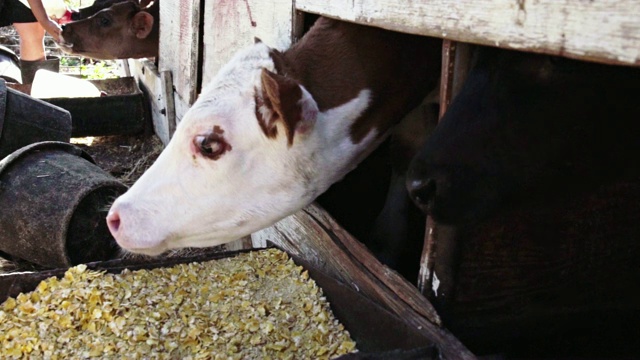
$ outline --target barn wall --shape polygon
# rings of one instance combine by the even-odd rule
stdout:
[[[171,71],[176,95],[176,102],[180,101],[189,105],[193,104],[197,96],[198,88],[198,64],[200,33],[199,29],[201,0],[173,1],[163,1],[160,7],[160,36],[158,68],[160,72],[165,71]]]
[[[291,45],[293,9],[292,0],[276,0],[272,1],[248,0],[205,0],[206,4],[204,12],[203,63],[203,85],[207,84],[215,75],[224,64],[228,62],[234,53],[254,42],[254,37],[258,37],[265,43],[274,48],[283,50]]]

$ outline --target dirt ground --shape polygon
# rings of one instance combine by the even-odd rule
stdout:
[[[73,138],[71,142],[84,150],[93,157],[99,167],[108,172],[128,186],[131,186],[154,161],[163,149],[163,143],[154,135],[151,136],[140,135],[136,136],[110,136],[78,138]]]

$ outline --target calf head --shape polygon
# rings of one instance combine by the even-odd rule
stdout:
[[[413,160],[408,175],[407,185],[416,203],[441,223],[460,224],[478,221],[504,206],[542,198],[549,199],[576,190],[586,190],[638,168],[629,154],[637,154],[640,147],[640,69],[590,63],[555,57],[487,48],[482,48],[475,53],[475,63],[463,87],[420,152]]]
[[[142,9],[137,1],[130,0],[118,2],[106,8],[83,20],[75,21],[63,25],[58,46],[64,51],[71,54],[81,55],[96,59],[114,59],[152,57],[157,56],[158,50],[159,33],[157,20],[158,4],[154,3],[149,9]]]
[[[343,106],[320,112],[315,101],[305,88],[290,78],[277,74],[273,59],[280,54],[261,43],[257,43],[237,54],[216,76],[181,120],[170,142],[156,161],[126,193],[115,201],[107,217],[108,226],[121,247],[131,251],[155,255],[172,248],[213,246],[234,240],[267,226],[307,205],[350,169],[343,163],[351,161],[350,155],[357,146],[350,141],[349,127],[368,105],[367,91]],[[319,122],[331,124],[332,129],[318,129]],[[339,115],[340,121],[327,122]]]

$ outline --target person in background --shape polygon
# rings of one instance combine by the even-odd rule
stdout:
[[[14,26],[20,38],[20,64],[22,75],[22,84],[32,83],[35,72],[40,68],[44,68],[55,71],[59,70],[59,59],[48,59],[45,52],[44,41],[45,31],[58,41],[60,35],[61,29],[58,23],[58,18],[50,17],[43,4],[43,0],[0,0],[0,27],[12,25]],[[52,9],[56,9],[49,4],[46,5]]]

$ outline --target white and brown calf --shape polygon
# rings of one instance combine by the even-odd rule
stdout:
[[[232,241],[268,226],[304,207],[351,170],[385,139],[393,125],[421,101],[436,85],[440,70],[441,40],[392,32],[321,17],[300,42],[281,53],[259,42],[237,53],[204,90],[197,101],[184,117],[167,147],[152,166],[127,192],[115,201],[107,217],[109,228],[122,248],[135,252],[156,255],[173,248],[214,246]]]

